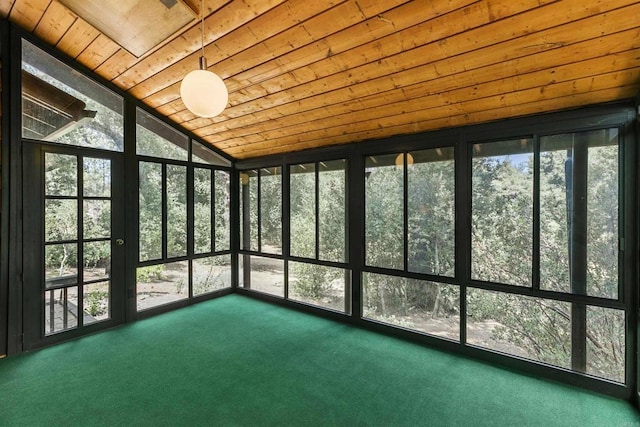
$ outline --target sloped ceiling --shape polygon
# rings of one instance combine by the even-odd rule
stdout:
[[[219,116],[212,119],[197,118],[186,110],[179,96],[179,84],[184,75],[198,66],[201,38],[198,20],[142,56],[136,57],[55,0],[0,0],[0,14],[89,68],[216,147],[239,159],[483,122],[634,97],[640,89],[640,2],[625,0],[419,0],[289,0],[205,0],[205,53],[210,69],[222,77],[230,90],[229,107]],[[183,0],[198,15],[200,7],[198,0]]]

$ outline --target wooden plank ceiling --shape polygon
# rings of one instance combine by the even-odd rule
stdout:
[[[185,109],[178,92],[182,77],[197,67],[201,40],[198,22],[138,59],[55,0],[0,0],[0,14],[73,58],[211,144],[238,159],[484,122],[634,97],[640,88],[640,1],[623,0],[320,0],[205,0],[205,53],[210,69],[224,78],[230,93],[229,106],[221,115],[212,119],[197,118]],[[198,14],[199,0],[185,0]]]

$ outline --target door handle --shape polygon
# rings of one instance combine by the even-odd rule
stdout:
[[[116,245],[123,246],[125,242],[124,239],[119,238],[115,240]]]

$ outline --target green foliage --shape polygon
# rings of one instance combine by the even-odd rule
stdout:
[[[137,268],[136,273],[136,282],[141,283],[150,282],[154,280],[159,280],[163,279],[164,268],[165,268],[164,264],[155,265]]]
[[[108,292],[104,291],[97,291],[92,291],[85,294],[85,311],[93,317],[96,317],[105,314],[108,308],[107,302],[108,300]]]
[[[304,263],[289,263],[290,276],[294,279],[290,281],[290,285],[296,294],[302,297],[316,299],[326,298],[331,296],[332,284],[333,281],[340,278],[339,275],[344,272],[339,269],[333,269],[314,264]]]
[[[432,318],[453,316],[459,314],[459,290],[457,286],[433,283],[425,281],[392,276],[367,273],[365,277],[364,286],[364,307],[379,320],[392,316],[407,316],[414,312],[429,313]],[[397,324],[397,320],[393,323]]]
[[[472,162],[472,183],[471,278],[521,286],[531,286],[533,255],[533,157],[497,155],[492,157],[475,157]],[[551,364],[570,368],[571,346],[571,303],[469,289],[467,302],[469,322],[494,322],[493,339],[513,344],[529,357]],[[416,163],[408,170],[407,207],[408,270],[450,276],[454,274],[454,171],[445,161],[425,164]],[[586,288],[589,295],[617,299],[618,281],[618,166],[619,158],[617,145],[606,145],[610,136],[595,132],[587,136],[596,143],[588,148]],[[542,289],[560,292],[571,292],[570,222],[566,167],[569,153],[565,147],[573,145],[572,135],[559,135],[547,146],[543,146],[540,158],[540,285]],[[366,165],[366,264],[379,267],[404,270],[404,234],[403,202],[404,184],[401,170],[383,156]],[[367,273],[364,282],[363,304],[366,316],[396,324],[409,322],[415,312],[430,313],[433,317],[457,315],[459,308],[459,295],[457,286],[431,285],[427,282]],[[624,382],[624,311],[587,307],[587,326],[588,372]]]

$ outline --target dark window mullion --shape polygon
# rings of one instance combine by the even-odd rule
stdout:
[[[256,205],[257,217],[257,235],[258,243],[257,252],[262,253],[261,224],[262,217],[261,212],[261,181],[262,169],[257,169],[257,179],[256,201],[257,207]]]
[[[161,259],[166,261],[167,257],[167,204],[168,200],[167,195],[167,164],[163,162],[162,164],[161,191],[162,192],[161,196],[162,214],[161,212],[162,230],[162,250]]]
[[[210,248],[212,252],[217,252],[216,241],[216,226],[217,222],[216,213],[216,200],[215,193],[216,185],[215,183],[216,179],[216,170],[212,169],[209,169],[210,175],[210,217],[211,225],[210,230],[211,246]]]
[[[587,178],[588,168],[588,140],[586,134],[574,134],[574,140],[572,152],[571,172],[572,188],[571,231],[570,264],[571,292],[582,295],[587,295],[586,283],[587,279],[587,239],[588,219],[587,192],[588,182]],[[572,303],[571,309],[572,331],[571,335],[572,343],[571,358],[573,371],[586,372],[587,362],[587,345],[586,336],[587,330],[586,305],[578,303]]]
[[[533,225],[532,230],[533,234],[532,273],[532,287],[535,291],[540,289],[540,232],[541,228],[540,223],[540,140],[537,134],[534,138],[534,161],[533,165],[534,169],[533,182]]]
[[[77,247],[76,251],[77,255],[77,279],[78,289],[77,293],[78,297],[77,305],[78,309],[77,317],[78,317],[77,323],[78,327],[83,327],[83,316],[82,314],[84,310],[83,304],[84,300],[84,271],[83,267],[84,263],[84,205],[84,177],[83,158],[80,154],[77,158],[77,196],[78,200],[77,207]]]
[[[187,256],[192,257],[195,252],[194,223],[195,225],[195,201],[194,176],[195,174],[193,165],[186,166],[185,172],[186,180],[184,189],[186,193],[185,197],[187,216],[186,214],[187,239],[186,252]]]
[[[319,163],[314,163],[315,187],[315,211],[314,215],[315,229],[315,258],[316,260],[320,259],[320,244],[319,240],[320,236],[319,227],[319,169]]]
[[[282,239],[281,244],[284,261],[284,298],[289,300],[289,269],[291,237],[291,185],[290,181],[291,177],[291,165],[282,165],[281,170],[281,188],[282,192],[281,197]]]
[[[193,296],[193,278],[192,259],[195,252],[195,238],[194,234],[195,216],[195,200],[194,177],[195,173],[193,164],[191,162],[186,168],[185,174],[186,178],[185,186],[186,196],[187,224],[187,238],[186,253],[189,259],[188,262],[188,297],[190,300]],[[189,144],[189,159],[191,159],[191,144]]]
[[[409,254],[408,247],[408,160],[408,153],[403,153],[403,251],[404,255],[403,258],[404,272],[408,271],[408,258]]]
[[[627,273],[624,265],[625,253],[625,241],[630,242],[631,238],[625,238],[627,231],[625,216],[627,200],[625,196],[626,192],[626,188],[625,178],[627,169],[626,166],[623,141],[624,141],[624,134],[623,129],[618,128],[618,135],[620,135],[617,146],[618,152],[618,211],[617,215],[618,221],[618,231],[617,235],[618,247],[618,291],[617,296],[619,301],[626,302],[630,301],[624,287],[625,276]]]
[[[455,236],[455,278],[460,284],[460,328],[459,332],[461,345],[467,345],[467,285],[471,279],[472,217],[472,156],[471,145],[463,140],[456,145],[454,150],[455,162]]]

